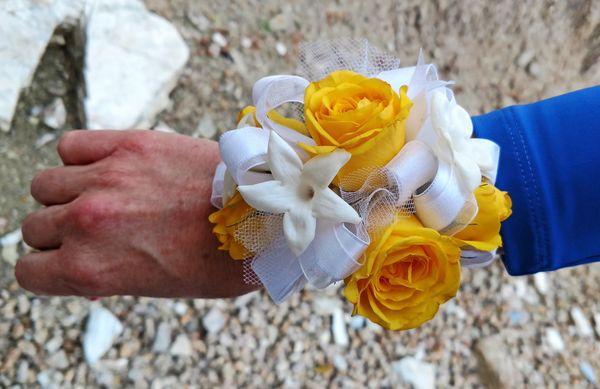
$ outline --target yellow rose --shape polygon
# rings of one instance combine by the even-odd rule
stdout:
[[[355,305],[353,313],[364,316],[388,329],[403,330],[414,328],[433,318],[440,305],[455,295],[460,284],[460,250],[451,237],[440,235],[437,231],[423,226],[415,216],[401,217],[386,229],[383,234],[369,245],[365,254],[365,262],[360,269],[345,280],[344,296]]]
[[[454,236],[463,245],[469,245],[479,250],[488,251],[494,250],[502,246],[502,242],[500,232],[501,222],[508,218],[512,213],[511,208],[512,204],[511,199],[507,192],[501,191],[494,186],[488,183],[483,183],[474,192],[478,206],[478,212],[475,218],[469,225]]]
[[[240,193],[236,192],[234,196],[230,199],[223,208],[213,213],[209,217],[209,221],[215,225],[212,231],[221,243],[220,250],[228,251],[233,259],[246,259],[252,257],[253,253],[246,249],[241,242],[236,239],[235,234],[236,229],[239,223],[245,219],[254,210],[243,199]]]
[[[342,177],[359,169],[381,167],[391,160],[400,150],[405,142],[405,125],[412,103],[406,94],[407,87],[402,87],[398,94],[389,84],[376,78],[368,78],[351,71],[344,70],[334,72],[322,80],[310,83],[305,92],[305,123],[309,133],[315,142],[316,146],[300,144],[310,155],[328,153],[340,147],[352,154],[351,160],[340,170],[338,177]],[[353,190],[358,188],[344,188]]]

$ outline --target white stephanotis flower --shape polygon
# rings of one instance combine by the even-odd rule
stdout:
[[[472,192],[481,184],[482,174],[494,181],[497,167],[499,153],[498,146],[492,142],[484,139],[472,138],[473,130],[472,122],[469,113],[454,101],[449,100],[445,93],[438,91],[433,91],[431,98],[431,123],[438,139],[432,147],[437,157],[453,165],[467,191]]]
[[[361,219],[357,212],[334,192],[329,186],[341,167],[350,159],[350,154],[342,150],[337,150],[329,154],[315,156],[303,165],[301,160],[292,147],[272,130],[269,139],[268,149],[269,165],[274,180],[264,182],[253,185],[241,185],[238,189],[245,201],[254,208],[261,211],[277,214],[283,213],[283,227],[286,240],[292,252],[298,257],[307,248],[314,238],[316,227],[316,219],[321,218],[336,222],[359,223]]]

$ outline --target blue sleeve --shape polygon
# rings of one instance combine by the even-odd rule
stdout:
[[[494,141],[501,147],[499,170],[496,186],[502,190],[508,191],[513,201],[513,215],[503,223],[501,232],[504,246],[504,264],[510,275],[522,275],[593,262],[600,260],[600,85],[527,105],[507,107],[484,115],[473,117],[476,136]]]

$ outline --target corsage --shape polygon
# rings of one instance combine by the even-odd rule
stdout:
[[[300,56],[301,76],[289,75],[269,76],[256,81],[252,93],[253,105],[243,109],[238,118],[238,128],[224,132],[219,141],[222,161],[216,170],[211,201],[219,209],[210,216],[214,234],[233,259],[245,261],[245,282],[262,284],[275,303],[280,303],[308,284],[321,289],[341,280],[345,282],[344,295],[354,306],[353,314],[362,315],[388,329],[401,330],[417,327],[434,316],[440,305],[455,296],[460,285],[461,267],[480,267],[490,264],[501,246],[500,223],[511,215],[510,196],[494,187],[499,159],[499,147],[489,140],[473,138],[473,128],[470,116],[457,102],[448,81],[440,80],[435,66],[418,59],[416,66],[402,67],[394,56],[377,50],[364,41],[340,40],[302,45]]]

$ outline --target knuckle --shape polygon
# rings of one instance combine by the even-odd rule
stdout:
[[[115,167],[111,167],[106,169],[98,174],[98,180],[100,185],[104,187],[116,187],[121,186],[126,183],[126,176],[123,170],[119,169]]]
[[[112,220],[115,214],[115,207],[111,202],[101,198],[82,198],[72,204],[70,211],[70,217],[75,226],[81,230],[91,232],[95,231],[103,227]]]
[[[37,199],[43,191],[45,184],[46,181],[49,174],[47,170],[37,172],[32,180],[30,187],[30,192],[33,197]]]
[[[21,229],[23,240],[29,245],[33,244],[32,243],[32,239],[31,239],[34,233],[35,216],[35,212],[26,216],[21,225]]]
[[[153,139],[152,135],[150,131],[136,131],[131,133],[128,137],[123,140],[121,146],[124,150],[138,154],[142,154],[143,155],[151,152],[153,147]]]

